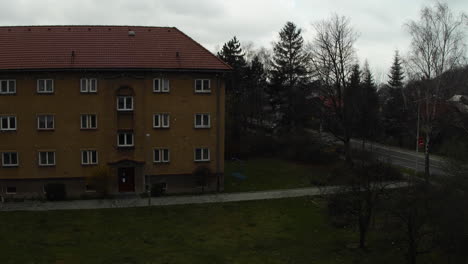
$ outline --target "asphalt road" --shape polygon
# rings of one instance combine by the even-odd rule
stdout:
[[[398,166],[415,170],[416,169],[420,172],[424,172],[424,153],[416,153],[415,151],[411,151],[394,147],[385,146],[380,144],[374,143],[367,143],[365,148],[382,160]],[[444,170],[444,161],[442,158],[432,155],[430,157],[430,173],[433,174],[443,175],[446,174]],[[353,148],[362,148],[362,141],[358,140],[352,140],[351,144]]]
[[[424,154],[420,152],[418,154],[414,151],[387,146],[372,142],[366,142],[366,149],[376,155],[380,160],[405,168],[416,170],[419,172],[424,172]],[[431,154],[430,159],[430,174],[444,175],[446,174],[444,167],[445,161],[440,157]],[[341,144],[342,142],[337,140],[334,136],[322,132],[321,139],[329,143]],[[351,140],[351,147],[357,149],[362,148],[362,140]],[[316,136],[319,136],[316,130],[308,130]]]

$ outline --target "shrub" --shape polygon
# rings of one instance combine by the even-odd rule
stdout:
[[[46,198],[50,201],[58,201],[65,200],[66,198],[66,189],[65,184],[57,183],[50,183],[45,186]]]

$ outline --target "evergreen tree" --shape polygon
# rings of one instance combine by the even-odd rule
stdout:
[[[246,66],[247,64],[245,59],[245,55],[241,47],[241,45],[235,35],[231,40],[224,44],[221,50],[221,51],[218,52],[217,56],[233,68],[234,71],[238,71],[243,70]]]
[[[241,45],[237,38],[234,36],[231,40],[224,44],[222,48],[216,55],[234,69],[226,75],[226,149],[227,155],[238,155],[241,151],[240,144],[243,134],[245,134],[243,123],[243,117],[244,115],[242,106],[245,100],[245,95],[246,85],[245,74],[247,69],[247,65]]]
[[[247,70],[247,81],[246,88],[247,86],[246,94],[247,100],[244,106],[246,109],[246,118],[249,124],[249,127],[253,129],[258,128],[263,124],[264,118],[264,107],[266,103],[265,98],[265,92],[267,84],[267,79],[265,69],[258,56],[254,56],[250,65]]]
[[[393,65],[392,66],[390,70],[390,74],[387,76],[390,78],[388,82],[388,85],[393,88],[403,88],[404,72],[402,68],[402,62],[397,49],[395,52]]]
[[[274,122],[283,129],[287,131],[303,126],[303,122],[307,113],[303,108],[307,105],[304,101],[306,96],[305,94],[307,71],[306,67],[307,63],[307,56],[303,46],[302,30],[297,28],[295,24],[288,21],[279,34],[280,39],[274,46],[274,51],[271,75],[271,83],[268,90],[274,118]]]
[[[370,71],[367,61],[364,66],[363,73],[363,78],[362,83],[360,87],[359,100],[358,104],[359,106],[358,123],[358,127],[357,132],[363,140],[363,148],[366,140],[372,140],[376,135],[378,127],[379,115],[379,103],[376,86],[371,72]]]
[[[401,66],[402,62],[397,51],[395,53],[393,64],[390,69],[388,85],[388,97],[384,99],[382,111],[385,133],[398,141],[399,146],[403,146],[403,139],[406,133],[407,112],[406,107],[405,99],[403,95],[403,87],[404,73]]]
[[[349,78],[347,87],[345,88],[344,99],[344,106],[346,109],[344,112],[346,115],[345,121],[347,126],[352,127],[354,132],[358,129],[360,125],[358,121],[358,116],[361,110],[360,107],[360,100],[362,100],[361,95],[362,83],[361,79],[362,75],[359,64],[354,64],[352,68],[351,74]]]

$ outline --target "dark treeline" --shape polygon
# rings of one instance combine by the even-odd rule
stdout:
[[[355,223],[360,234],[358,248],[367,249],[371,243],[367,238],[372,229],[385,233],[399,248],[403,247],[407,263],[416,263],[421,255],[438,256],[432,263],[465,263],[468,259],[468,208],[466,203],[468,195],[468,168],[468,98],[461,95],[468,95],[468,67],[466,61],[465,38],[467,15],[454,15],[445,3],[437,3],[421,10],[419,20],[411,21],[404,25],[411,38],[409,53],[403,56],[397,51],[387,73],[387,83],[376,83],[367,60],[361,64],[356,54],[355,45],[358,35],[351,25],[349,18],[338,15],[313,23],[314,37],[308,44],[303,40],[301,28],[288,21],[280,31],[271,51],[263,48],[254,51],[250,45],[247,57],[239,40],[235,36],[223,46],[217,55],[234,69],[226,75],[226,158],[248,158],[252,156],[278,155],[302,162],[325,162],[331,159],[324,150],[323,142],[312,135],[319,133],[322,138],[333,138],[341,143],[346,166],[335,171],[350,179],[345,195],[329,196],[328,201],[330,215],[346,224]],[[385,189],[385,183],[399,178],[392,167],[374,160],[365,154],[365,145],[371,141],[421,151],[425,156],[424,184],[414,181],[403,191],[390,191]],[[430,153],[442,154],[450,158],[446,169],[448,177],[441,179],[430,175]],[[362,139],[362,149],[351,149],[351,139]],[[374,219],[386,219],[376,226]]]
[[[343,143],[345,156],[348,162],[352,162],[351,138],[362,139],[364,145],[368,140],[415,150],[420,140],[419,151],[426,153],[426,177],[430,176],[429,165],[429,153],[448,155],[458,152],[460,144],[467,144],[466,127],[462,125],[465,118],[450,99],[455,95],[468,93],[468,88],[463,84],[467,70],[465,61],[464,16],[458,17],[452,14],[447,5],[439,3],[433,7],[423,8],[420,21],[411,21],[405,25],[412,39],[409,53],[403,57],[395,50],[394,59],[388,70],[388,82],[376,83],[367,60],[360,63],[355,51],[355,45],[358,35],[351,25],[350,18],[334,15],[328,19],[312,23],[315,30],[314,38],[308,44],[303,40],[301,28],[288,21],[279,32],[277,40],[270,51],[264,48],[255,50],[249,44],[247,57],[239,40],[235,37],[223,45],[217,55],[232,67],[233,71],[226,76],[226,122],[226,148],[227,158],[271,153],[271,140],[305,136],[309,130],[324,131]],[[431,47],[432,50],[421,50],[420,47]]]

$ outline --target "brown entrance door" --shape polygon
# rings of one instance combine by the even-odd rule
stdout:
[[[133,167],[128,167],[124,168],[118,168],[119,191],[120,192],[134,192],[135,190],[135,181],[134,183],[135,168]]]

